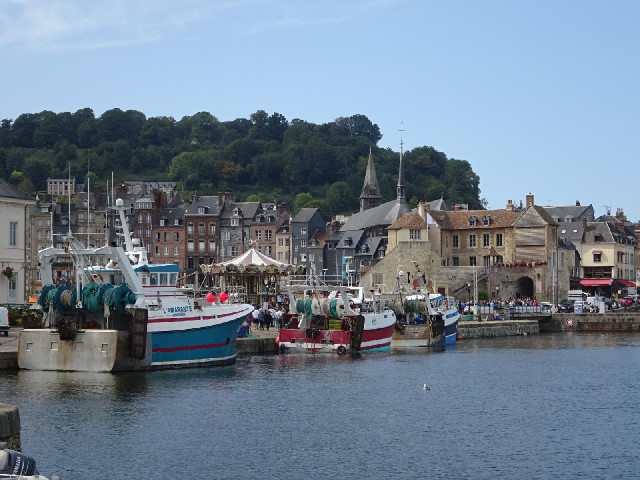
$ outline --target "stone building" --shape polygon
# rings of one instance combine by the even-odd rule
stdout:
[[[4,180],[0,180],[0,214],[3,221],[3,231],[0,237],[0,269],[3,273],[0,277],[0,304],[12,304],[25,303],[27,291],[27,275],[29,268],[28,246],[31,240],[29,236],[29,219],[30,209],[36,204],[36,200]]]
[[[28,247],[29,267],[27,275],[27,296],[34,295],[41,290],[42,285],[40,275],[40,269],[38,263],[38,251],[53,245],[52,230],[53,213],[54,205],[50,202],[39,202],[30,208],[29,227],[29,243]]]

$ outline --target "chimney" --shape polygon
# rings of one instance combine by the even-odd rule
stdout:
[[[534,194],[533,196],[530,192],[527,196],[526,194],[526,206],[527,208],[534,205]]]
[[[417,211],[421,218],[426,222],[426,218],[425,205],[421,200],[418,205]]]
[[[506,206],[506,210],[510,212],[514,212],[515,208],[513,203],[512,200],[508,200],[508,202]]]
[[[580,201],[578,200],[576,200],[576,206],[581,206]]]

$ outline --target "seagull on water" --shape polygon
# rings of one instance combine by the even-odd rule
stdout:
[[[426,385],[428,384],[423,384],[423,390],[430,390],[430,387],[428,386]]]

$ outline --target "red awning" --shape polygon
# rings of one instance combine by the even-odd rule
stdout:
[[[595,286],[610,286],[614,280],[610,279],[581,279],[580,283],[584,286],[590,287]]]
[[[635,283],[627,280],[621,279],[616,279],[616,281],[628,287],[635,287],[636,285]]]
[[[602,251],[600,250],[593,250],[592,253],[595,254],[602,254]]]

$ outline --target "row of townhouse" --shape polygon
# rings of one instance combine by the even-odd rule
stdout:
[[[51,245],[60,246],[65,236],[70,232],[83,243],[90,245],[121,244],[119,219],[111,207],[116,199],[122,199],[129,226],[135,238],[134,242],[146,248],[150,262],[178,264],[185,273],[184,283],[197,283],[201,265],[227,261],[253,248],[270,257],[285,263],[290,263],[290,209],[284,204],[253,202],[237,202],[231,192],[220,193],[215,196],[194,195],[185,203],[175,193],[175,184],[160,185],[156,183],[128,182],[119,185],[111,192],[73,192],[71,183],[59,190],[65,193],[44,203],[25,194],[6,182],[1,182],[0,189],[3,216],[17,220],[9,222],[12,235],[7,246],[0,245],[2,267],[12,267],[16,273],[8,280],[8,288],[1,289],[0,303],[21,303],[42,289],[37,256],[38,251]],[[61,260],[53,265],[55,282],[67,282],[71,266]]]

